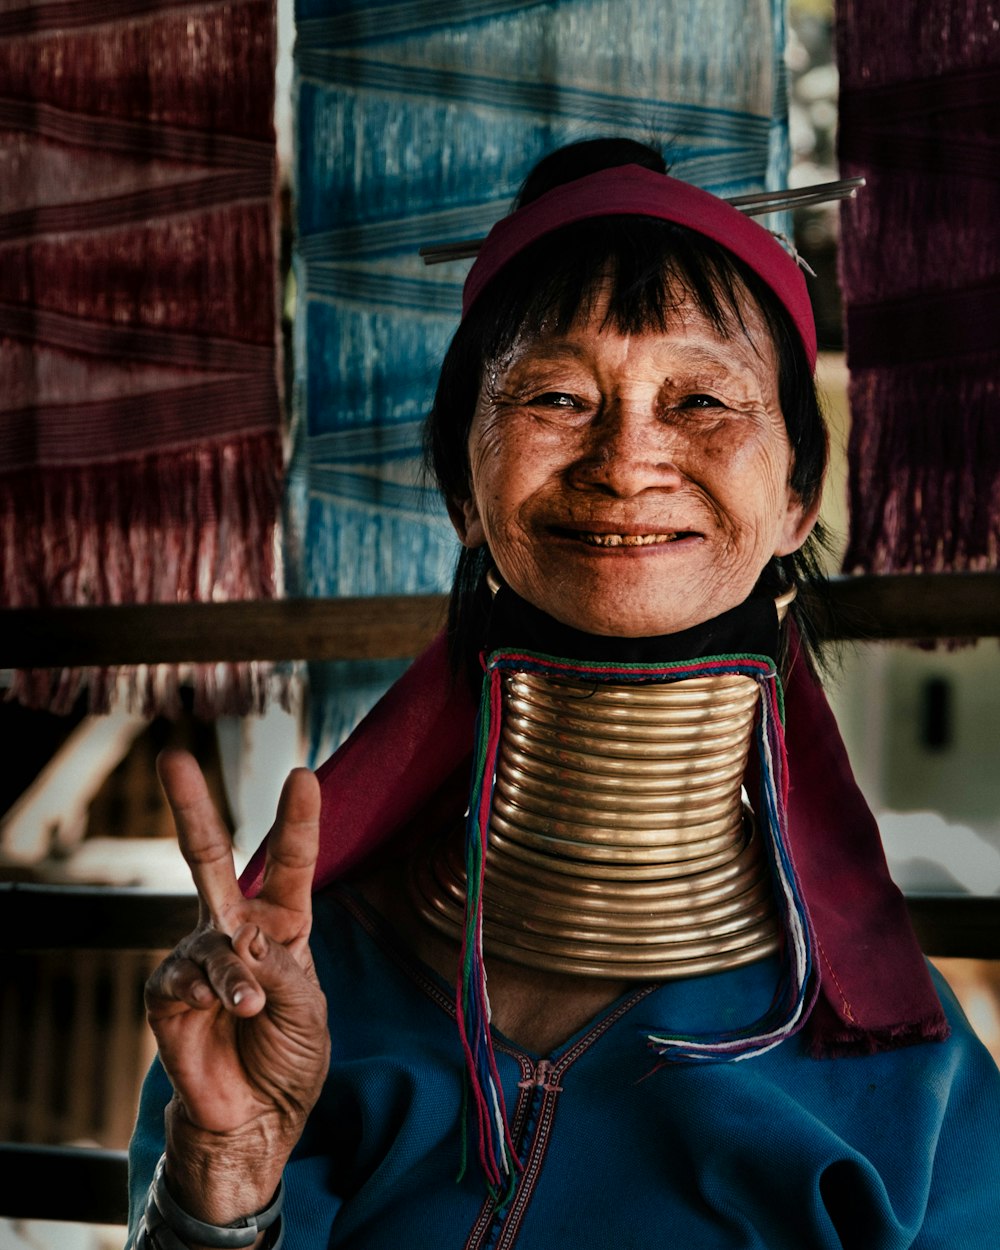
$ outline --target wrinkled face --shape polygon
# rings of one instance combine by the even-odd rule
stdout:
[[[601,307],[563,334],[543,332],[522,338],[509,357],[484,378],[469,436],[471,495],[450,509],[462,542],[471,548],[487,543],[501,576],[519,595],[565,624],[596,634],[638,637],[678,631],[708,620],[744,601],[772,556],[790,554],[802,544],[814,523],[816,508],[806,510],[790,487],[791,453],[777,395],[776,359],[763,319],[754,307],[744,309],[745,327],[723,338],[700,311],[685,302],[674,316],[670,331],[626,336],[604,326]]]

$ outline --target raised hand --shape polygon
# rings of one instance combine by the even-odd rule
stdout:
[[[200,922],[151,976],[146,989],[147,1016],[157,1040],[161,1061],[176,1090],[168,1117],[168,1179],[173,1171],[183,1189],[186,1166],[206,1184],[205,1170],[239,1173],[252,1160],[263,1191],[251,1199],[263,1205],[320,1091],[328,1063],[329,1047],[325,1000],[318,984],[308,946],[311,917],[311,888],[318,843],[319,793],[317,779],[306,769],[295,770],[286,781],[270,836],[262,888],[256,899],[245,899],[238,886],[229,835],[214,807],[197,762],[185,752],[167,752],[158,761],[160,779],[175,820],[180,848],[190,868],[199,897]],[[238,1194],[206,1201],[205,1210],[236,1216],[257,1209]],[[201,1157],[209,1148],[217,1154],[208,1165]]]

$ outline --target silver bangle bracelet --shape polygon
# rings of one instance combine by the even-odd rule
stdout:
[[[157,1211],[155,1219],[159,1222],[151,1226],[145,1217],[140,1222],[133,1245],[133,1250],[192,1250],[183,1241],[168,1229]],[[271,1226],[261,1250],[282,1250],[284,1239],[284,1223],[280,1218]]]
[[[158,1162],[147,1198],[144,1220],[139,1235],[146,1234],[144,1241],[151,1241],[156,1250],[188,1250],[192,1244],[226,1250],[244,1250],[253,1245],[260,1233],[272,1228],[279,1220],[284,1199],[284,1184],[282,1180],[272,1201],[264,1210],[224,1225],[209,1224],[191,1215],[180,1206],[167,1189],[165,1177],[165,1154]],[[279,1225],[273,1238],[269,1238],[268,1250],[280,1250],[284,1230]],[[136,1250],[143,1250],[137,1237]]]

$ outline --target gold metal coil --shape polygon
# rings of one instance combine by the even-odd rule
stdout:
[[[735,692],[752,701],[757,684],[741,674],[721,674],[712,676],[692,677],[668,683],[620,684],[591,681],[577,676],[514,672],[505,675],[505,685],[511,690],[552,706],[562,706],[575,712],[579,705],[620,707],[632,715],[644,708],[655,709],[673,706],[684,706],[699,702],[717,705],[724,704]]]
[[[757,701],[757,687],[752,683],[752,697],[733,700],[722,706],[712,706],[705,701],[677,708],[668,706],[654,709],[641,709],[641,714],[620,705],[605,710],[604,705],[577,702],[562,710],[511,694],[509,698],[510,724],[521,721],[553,729],[562,736],[577,733],[592,734],[597,729],[610,740],[621,736],[629,741],[647,738],[656,739],[661,735],[669,740],[674,737],[679,726],[702,725],[708,722],[721,726],[734,726],[740,723],[748,711],[752,713]]]
[[[734,781],[740,784],[744,770],[731,765],[706,771],[693,768],[687,775],[679,767],[676,774],[666,778],[656,787],[642,788],[637,792],[618,777],[612,787],[594,786],[586,776],[580,782],[563,776],[552,783],[544,776],[522,769],[507,758],[501,758],[497,771],[497,784],[514,792],[529,790],[547,802],[581,808],[589,812],[655,812],[660,810],[660,794],[683,789],[686,776],[690,775],[693,790],[701,793],[723,783],[732,791]]]
[[[584,785],[595,793],[657,794],[663,787],[687,776],[715,775],[721,768],[741,776],[745,767],[744,748],[741,744],[736,750],[715,751],[710,755],[685,756],[682,752],[671,758],[635,761],[603,759],[595,772],[594,757],[582,768],[560,761],[554,764],[543,758],[538,750],[523,751],[509,739],[505,739],[500,764],[523,775],[527,786],[529,778],[543,785],[564,784],[575,790]]]
[[[530,945],[536,948],[547,938],[553,938],[558,947],[573,942],[580,957],[595,958],[599,948],[613,955],[628,955],[617,948],[624,946],[640,947],[631,957],[645,961],[649,950],[657,950],[662,957],[669,947],[679,959],[704,954],[704,943],[719,939],[719,948],[739,945],[741,933],[756,943],[774,921],[773,906],[766,890],[755,890],[741,900],[742,906],[717,919],[702,918],[700,923],[655,924],[656,917],[646,917],[643,925],[588,924],[586,918],[571,914],[566,918],[547,916],[520,906],[515,898],[510,906],[492,899],[486,913],[484,931],[499,935],[509,942],[514,934],[524,934]],[[454,925],[463,923],[464,915],[464,891],[438,891],[439,880],[429,881],[426,877],[434,871],[426,861],[420,871],[426,875],[421,884],[424,897],[439,915]],[[571,949],[562,949],[562,954],[573,954]]]
[[[633,733],[611,734],[596,720],[575,726],[567,722],[549,724],[514,714],[506,722],[505,728],[514,740],[536,740],[546,743],[557,743],[567,749],[587,752],[599,747],[602,754],[620,755],[625,758],[653,754],[662,749],[669,751],[672,745],[675,754],[684,746],[696,745],[704,740],[706,726],[710,724],[703,716],[673,726],[637,727]],[[711,727],[721,735],[735,735],[741,732],[746,715],[722,719]]]
[[[530,900],[532,912],[554,921],[580,920],[582,915],[593,916],[610,925],[629,923],[639,928],[681,927],[696,917],[698,924],[720,921],[741,912],[746,905],[771,896],[769,876],[759,870],[736,878],[732,887],[719,898],[692,898],[681,896],[656,901],[652,907],[649,902],[635,899],[608,900],[590,895],[567,897],[543,886],[532,888],[518,878],[497,870],[492,872],[488,887],[491,900],[512,900],[523,909],[526,900]],[[464,898],[464,877],[452,876],[450,870],[446,879],[439,875],[439,883],[456,898]]]
[[[583,788],[576,792],[577,802],[568,801],[562,795],[556,799],[553,786],[544,793],[540,787],[519,784],[499,769],[495,796],[505,801],[504,813],[513,821],[522,812],[525,826],[531,828],[540,827],[558,834],[563,828],[582,827],[588,839],[618,841],[611,830],[603,838],[600,829],[606,822],[602,813],[609,813],[618,828],[628,830],[666,831],[690,826],[694,816],[706,824],[719,818],[731,816],[738,801],[732,777],[721,783],[702,785],[697,777],[692,787],[680,787],[675,780],[662,790],[660,806],[655,808],[647,797],[636,807],[624,802],[612,803],[600,802]]]
[[[508,943],[492,932],[486,941],[489,952],[493,955],[521,965],[551,972],[589,977],[648,981],[677,979],[711,974],[750,964],[777,952],[781,943],[777,927],[757,942],[696,957],[669,960],[658,958],[655,954],[647,961],[598,959],[570,955],[551,949],[535,950],[518,941]]]
[[[654,777],[671,773],[671,761],[700,755],[699,741],[672,743],[660,742],[654,751],[645,744],[632,751],[606,749],[599,737],[585,743],[577,742],[572,748],[531,735],[505,732],[502,736],[505,744],[534,757],[541,763],[561,769],[566,767],[587,773],[600,773]],[[742,729],[713,738],[711,755],[716,756],[722,750],[747,751],[747,734]],[[687,745],[690,749],[690,756],[684,751]]]
[[[592,925],[581,923],[578,917],[575,922],[508,910],[494,900],[490,907],[489,922],[491,933],[524,934],[526,939],[541,941],[550,938],[558,943],[574,943],[580,946],[579,954],[593,959],[598,948],[615,955],[622,946],[632,946],[631,959],[644,959],[647,951],[658,950],[662,958],[671,958],[665,952],[690,943],[707,943],[716,939],[737,940],[742,935],[750,935],[750,940],[757,941],[774,918],[774,909],[767,905],[747,903],[745,911],[726,919],[699,924],[690,922],[671,931],[669,926],[613,925]]]
[[[517,860],[498,854],[490,856],[486,891],[495,898],[501,891],[531,900],[547,910],[571,910],[576,913],[643,916],[680,914],[704,916],[725,914],[735,900],[751,892],[767,874],[756,837],[722,868],[654,882],[611,883],[599,880],[578,879],[568,885],[564,878],[535,868],[526,872]],[[432,857],[438,882],[459,902],[465,898],[465,866],[456,841]]]
[[[728,814],[702,825],[679,827],[675,838],[668,838],[666,830],[643,831],[633,830],[625,838],[612,829],[589,830],[577,825],[550,824],[550,834],[528,826],[521,812],[517,821],[507,820],[502,800],[495,797],[490,829],[506,835],[507,840],[552,856],[566,856],[585,861],[632,864],[668,863],[694,858],[693,846],[707,853],[732,845],[732,820]],[[597,836],[587,837],[592,832]]]
[[[566,677],[519,673],[504,675],[504,718],[487,847],[483,934],[487,952],[528,965],[595,976],[665,978],[735,966],[776,950],[777,934],[772,886],[758,839],[744,819],[741,788],[759,694],[755,681],[739,675],[694,678],[667,685],[599,685]],[[456,936],[464,925],[465,867],[458,841],[452,839],[416,865],[412,886],[420,913],[439,930]]]
[[[501,855],[508,855],[525,863],[560,875],[611,881],[659,880],[668,877],[686,876],[726,864],[737,855],[741,840],[739,836],[724,836],[713,840],[711,849],[706,851],[703,844],[691,851],[688,858],[681,858],[644,861],[636,857],[628,858],[623,862],[593,860],[587,861],[558,856],[550,852],[536,850],[516,840],[509,840],[501,834],[493,822],[490,831],[489,851],[492,857],[494,850]]]
[[[662,941],[682,935],[686,939],[738,931],[773,915],[770,881],[759,876],[747,890],[720,904],[709,907],[648,911],[610,911],[568,906],[552,906],[531,895],[532,907],[525,907],[526,896],[523,891],[506,891],[498,880],[490,883],[487,911],[492,919],[509,927],[564,937],[587,935],[590,940],[627,941],[634,937],[639,942]],[[454,891],[455,882],[440,882],[451,898],[459,898]]]
[[[550,762],[533,753],[523,752],[506,737],[499,768],[523,775],[522,784],[542,785],[558,785],[575,792],[583,788],[596,795],[614,796],[620,794],[655,795],[661,792],[663,787],[686,777],[716,776],[723,768],[732,775],[735,771],[741,778],[745,764],[743,734],[734,748],[693,756],[680,752],[673,757],[639,762],[638,770],[626,761],[604,759],[600,771],[595,773],[592,764],[583,769],[561,762],[557,772]]]
[[[773,935],[776,929],[773,913],[769,918],[739,933],[730,933],[709,937],[701,936],[689,941],[671,941],[621,946],[605,942],[591,942],[579,936],[558,939],[508,928],[487,917],[484,921],[484,941],[494,937],[505,943],[517,941],[528,949],[589,961],[601,961],[612,965],[621,960],[651,968],[674,961],[685,961],[740,949],[747,945],[755,945]]]
[[[565,873],[549,871],[536,864],[526,864],[514,857],[490,853],[489,878],[505,879],[526,895],[536,895],[551,902],[565,902],[569,899],[589,910],[633,910],[645,912],[708,906],[743,893],[765,868],[762,863],[758,840],[755,836],[743,849],[733,853],[727,849],[724,863],[698,871],[692,871],[689,863],[662,866],[662,874],[654,879],[635,879],[617,880],[577,875],[568,887]],[[464,898],[464,862],[457,841],[444,851],[438,863],[446,863],[448,878],[457,880]]]

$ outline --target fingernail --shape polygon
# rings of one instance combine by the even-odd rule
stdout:
[[[241,988],[236,990],[233,994],[232,999],[233,1006],[238,1006],[243,999],[245,998],[247,991]]]
[[[259,927],[249,945],[250,953],[258,960],[264,958],[267,951],[267,942],[262,932]]]

